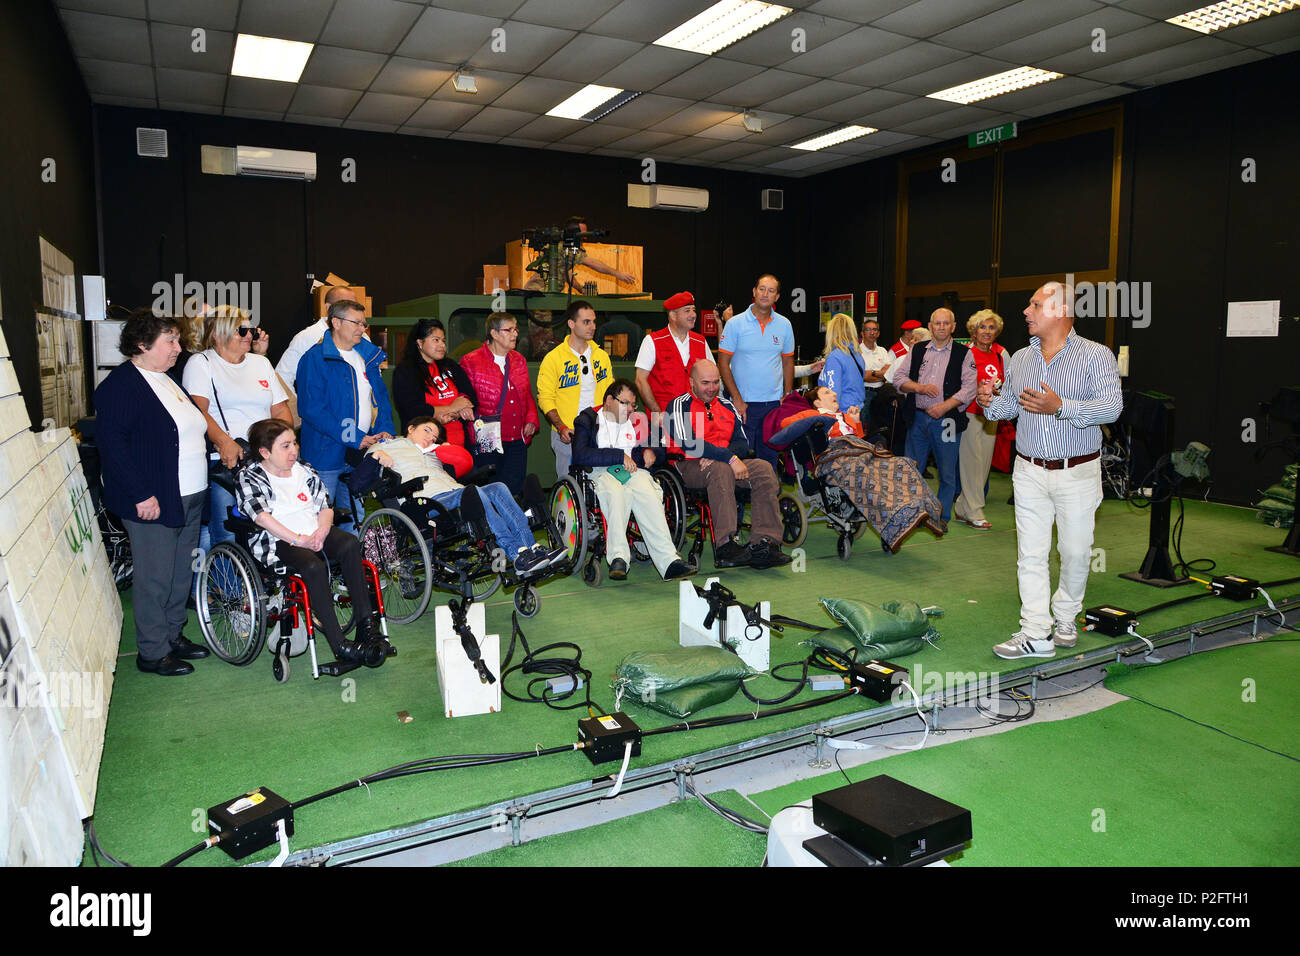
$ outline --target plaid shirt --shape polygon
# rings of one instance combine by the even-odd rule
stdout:
[[[271,483],[262,463],[254,463],[241,468],[237,474],[237,503],[239,511],[251,520],[264,513],[270,514],[274,493]],[[267,529],[259,527],[250,539],[249,546],[255,559],[268,566],[274,566],[277,560],[276,550],[277,538]],[[306,474],[306,486],[315,506],[317,514],[330,506],[326,489],[317,472],[308,465],[298,462]]]

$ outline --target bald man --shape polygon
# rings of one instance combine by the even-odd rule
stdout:
[[[1020,631],[992,649],[1001,658],[1054,657],[1056,647],[1073,648],[1077,642],[1077,618],[1082,609],[1091,558],[1095,513],[1102,499],[1100,457],[1101,425],[1115,422],[1122,411],[1122,389],[1115,357],[1106,346],[1080,337],[1073,331],[1073,290],[1054,281],[1036,290],[1024,312],[1031,343],[1011,356],[1000,392],[991,379],[979,384],[976,400],[989,420],[1018,419],[1013,481],[1018,553],[1018,583],[1021,600]],[[1057,532],[1060,561],[1059,586],[1051,596],[1049,561],[1054,523]]]
[[[687,487],[707,490],[713,528],[715,564],[718,568],[748,566],[758,569],[789,564],[792,559],[780,550],[783,531],[777,500],[780,486],[774,470],[764,459],[741,460],[750,451],[742,421],[733,403],[720,396],[722,377],[717,365],[706,358],[696,361],[690,370],[690,390],[673,400],[664,413],[665,432],[684,449],[687,458],[678,465],[679,473]],[[735,492],[737,484],[750,489],[752,520],[750,543],[742,546],[734,540],[738,522]]]
[[[904,455],[915,461],[919,470],[925,469],[929,455],[933,453],[938,467],[940,483],[937,494],[942,506],[941,520],[945,525],[949,521],[956,492],[961,431],[968,425],[964,409],[975,399],[977,373],[967,347],[954,341],[955,315],[947,308],[938,308],[931,314],[929,325],[932,340],[915,344],[908,357],[896,363],[893,384],[907,398],[900,414],[909,424]]]

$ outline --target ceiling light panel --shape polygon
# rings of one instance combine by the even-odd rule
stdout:
[[[232,75],[294,83],[298,81],[315,44],[244,34],[238,34],[231,71]]]
[[[1277,13],[1286,12],[1300,7],[1298,0],[1227,0],[1196,9],[1167,20],[1171,24],[1207,34],[1235,26]]]
[[[758,0],[722,0],[657,40],[654,44],[706,55],[715,53],[791,13],[791,8]]]
[[[966,105],[1017,90],[1061,78],[1063,74],[1025,66],[929,94],[928,97]]]
[[[877,132],[876,128],[852,125],[804,141],[796,144],[791,144],[791,148],[809,151],[815,151],[866,135]]]

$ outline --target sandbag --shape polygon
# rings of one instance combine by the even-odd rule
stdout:
[[[877,606],[847,599],[823,598],[819,601],[830,615],[851,633],[862,653],[868,658],[891,658],[918,652],[924,645],[927,638],[936,638],[939,634],[930,624],[927,616],[915,601],[893,601]]]
[[[739,688],[740,682],[732,678],[702,682],[666,691],[658,691],[643,698],[638,698],[644,706],[675,717],[686,718],[704,709],[724,702],[733,697]]]
[[[683,687],[720,680],[730,680],[736,688],[740,680],[756,673],[733,652],[714,646],[680,647],[662,651],[635,651],[628,654],[616,668],[616,678],[626,696],[644,699],[653,692],[656,696]]]
[[[858,642],[852,630],[843,626],[812,633],[802,642],[811,646],[828,650],[851,659],[857,659],[861,652],[861,646]]]

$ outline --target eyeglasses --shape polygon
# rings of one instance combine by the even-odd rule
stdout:
[[[514,334],[518,335],[518,326],[513,326],[511,327],[505,327],[492,330],[492,331],[507,335]]]
[[[255,341],[259,339],[262,333],[259,329],[251,327],[240,327],[237,329],[237,333],[241,338],[251,334],[252,341]]]
[[[364,320],[356,320],[344,317],[341,317],[342,321],[361,326],[363,328],[368,328],[368,322]]]
[[[636,407],[636,399],[628,400],[624,400],[616,397],[614,400],[625,407],[632,409]]]

